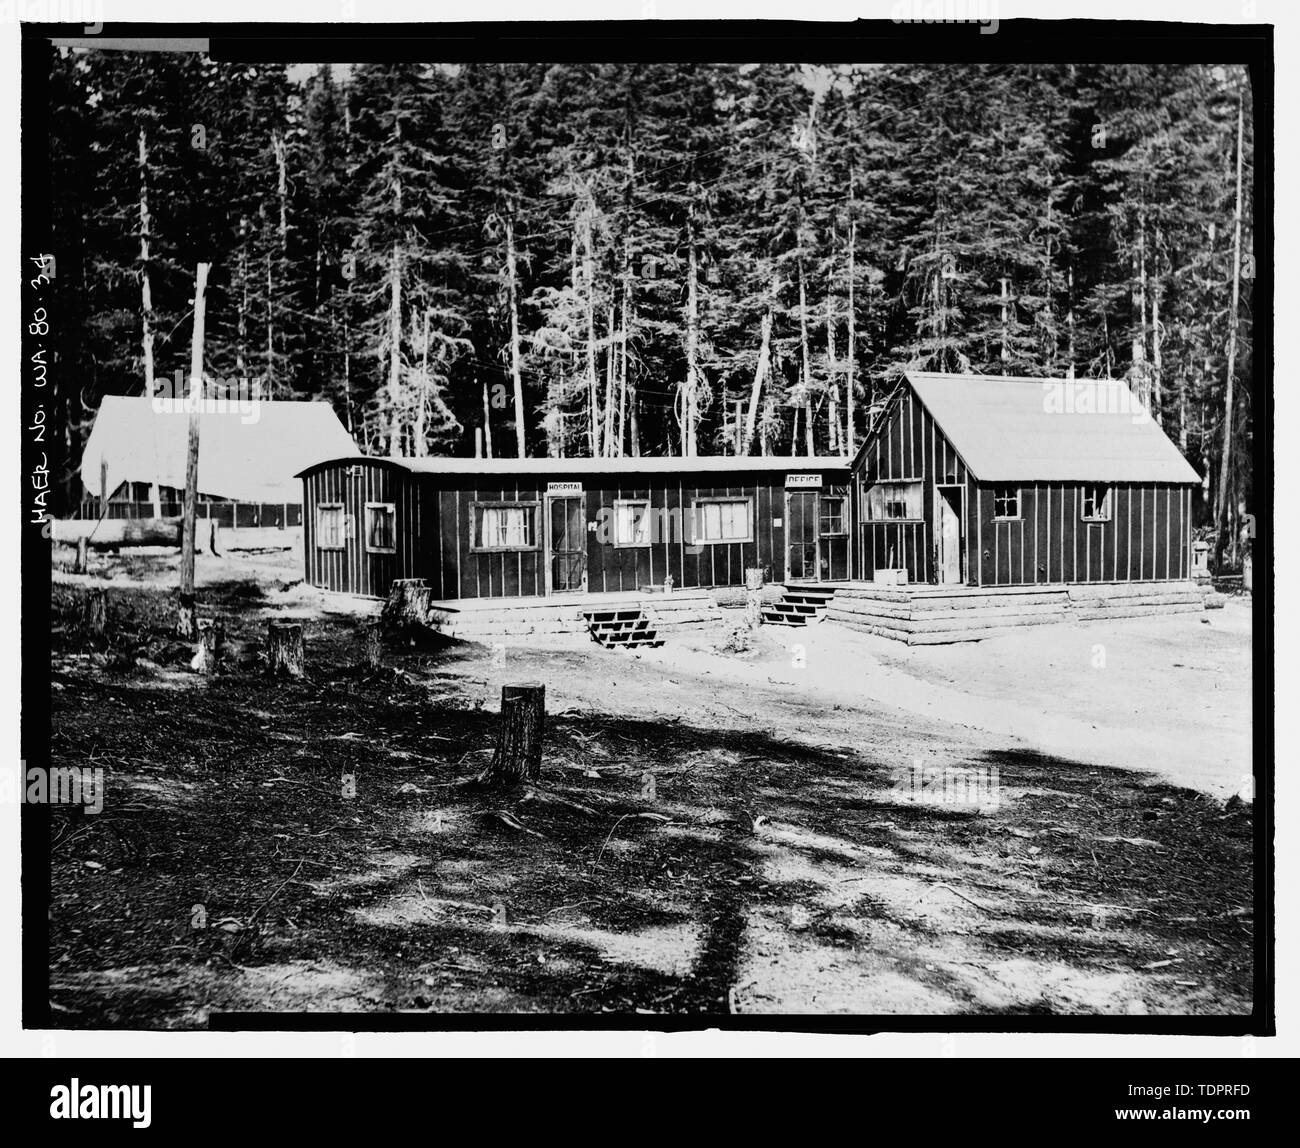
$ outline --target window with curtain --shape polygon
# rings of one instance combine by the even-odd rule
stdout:
[[[471,550],[536,550],[536,503],[513,503],[491,504],[478,503],[473,505]]]
[[[622,547],[648,546],[651,542],[651,520],[648,500],[615,500],[615,545]]]
[[[867,519],[872,520],[895,521],[922,520],[922,482],[905,482],[900,483],[877,483],[868,488],[866,495]]]
[[[748,498],[717,498],[713,499],[696,499],[693,509],[694,527],[694,542],[712,543],[727,542],[753,542],[752,504]]]
[[[1107,521],[1111,518],[1110,505],[1110,488],[1106,486],[1089,484],[1082,488],[1081,518],[1086,521]]]
[[[316,546],[320,549],[344,549],[344,507],[340,504],[322,504],[317,507],[316,526]]]
[[[372,552],[395,552],[395,505],[387,502],[382,504],[366,504],[366,529],[367,549]]]

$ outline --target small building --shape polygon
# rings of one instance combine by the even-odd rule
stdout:
[[[905,571],[906,583],[984,587],[1189,580],[1192,570],[1191,530],[1200,478],[1122,380],[1052,379],[909,372],[853,459],[855,577],[870,582],[882,571]]]
[[[287,527],[301,524],[301,487],[295,475],[320,459],[359,455],[359,449],[328,403],[251,399],[224,401],[209,398],[199,416],[200,442],[198,477],[199,516],[227,527]],[[185,401],[139,397],[104,396],[83,452],[80,471],[85,492],[81,517],[137,518],[180,515],[186,481],[189,415]]]
[[[526,458],[333,458],[302,470],[306,581],[324,589],[376,597],[386,596],[394,579],[425,578],[432,598],[441,601],[632,593],[661,589],[669,578],[677,590],[743,586],[747,568],[761,567],[773,582],[835,582],[852,577],[848,461],[838,457],[720,457]]]

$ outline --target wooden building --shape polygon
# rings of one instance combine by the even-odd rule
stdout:
[[[383,598],[395,578],[424,578],[435,600],[524,597],[630,592],[661,587],[669,577],[678,589],[742,586],[747,568],[761,566],[774,582],[836,582],[852,577],[848,462],[840,457],[725,457],[552,458],[339,458],[303,470],[305,576],[309,584],[337,591]]]
[[[853,460],[854,577],[870,582],[880,570],[905,570],[907,582],[991,587],[1104,582],[1176,581],[1191,577],[1191,522],[1201,479],[1122,381],[973,376],[909,372]]]

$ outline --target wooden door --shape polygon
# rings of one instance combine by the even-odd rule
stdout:
[[[937,560],[936,566],[938,582],[945,584],[959,584],[963,581],[962,562],[963,537],[962,520],[962,488],[954,486],[937,486],[936,490],[937,516],[936,526]]]
[[[584,500],[582,496],[548,498],[546,506],[547,570],[547,593],[580,592],[586,590],[586,538]]]
[[[787,550],[786,581],[815,581],[819,579],[818,544],[818,495],[816,491],[788,491],[786,495],[786,530]]]

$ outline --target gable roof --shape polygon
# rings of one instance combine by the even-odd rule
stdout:
[[[295,473],[325,458],[358,456],[361,452],[328,403],[266,400],[246,400],[244,404],[207,399],[199,417],[200,439],[198,485],[200,493],[242,501],[300,503],[302,492]],[[104,396],[83,453],[80,475],[88,492],[100,493],[101,461],[107,461],[107,488],[111,494],[123,481],[152,483],[179,488],[185,487],[189,421],[186,403],[159,398]]]
[[[807,472],[848,470],[849,460],[843,456],[623,456],[558,458],[548,457],[503,457],[485,458],[446,457],[394,458],[368,457],[363,461],[395,466],[413,473],[457,475],[617,475],[766,472]]]
[[[907,372],[907,380],[974,476],[983,482],[1064,481],[1199,483],[1200,477],[1121,379],[1056,379]]]

